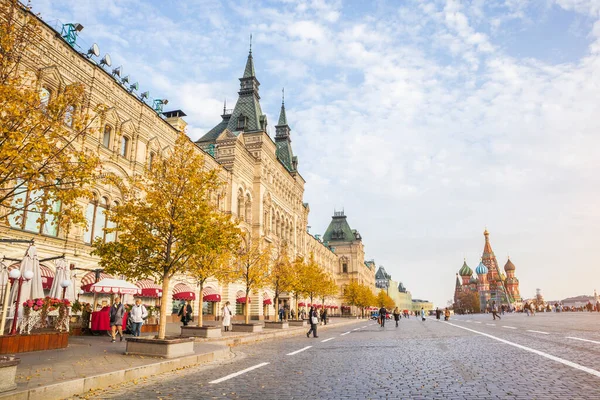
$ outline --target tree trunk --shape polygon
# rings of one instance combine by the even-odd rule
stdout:
[[[278,322],[279,314],[279,303],[278,305],[279,298],[277,294],[274,298],[275,306],[275,316],[274,321],[277,322]]]
[[[249,293],[250,291],[248,287],[246,290],[246,295],[244,307],[245,313],[245,323],[248,324],[250,323],[249,304]]]
[[[164,339],[166,335],[167,302],[166,298],[169,292],[169,288],[170,278],[167,276],[163,276],[162,289],[163,296],[161,298],[160,314],[159,323],[159,329],[157,339]]]
[[[199,285],[200,289],[199,298],[199,309],[198,322],[197,326],[202,328],[203,322],[203,297],[202,293],[203,291],[204,281],[201,281]]]
[[[298,296],[297,294],[294,296],[295,300],[296,318],[297,321],[300,320],[300,314],[298,304]]]

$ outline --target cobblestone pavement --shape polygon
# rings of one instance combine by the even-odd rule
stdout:
[[[453,317],[449,323],[428,319],[425,323],[413,318],[401,321],[399,329],[389,322],[384,329],[370,321],[361,321],[354,325],[323,331],[317,339],[302,337],[282,339],[234,348],[235,359],[143,379],[89,395],[93,399],[121,398],[136,399],[213,399],[220,398],[243,399],[600,399],[600,314],[539,314],[532,318],[521,315],[508,315],[494,322],[491,315],[463,316]]]

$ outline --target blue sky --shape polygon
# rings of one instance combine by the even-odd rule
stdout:
[[[500,265],[511,255],[524,297],[533,297],[537,287],[551,300],[600,290],[600,269],[594,253],[600,223],[598,170],[600,73],[600,0],[415,1],[333,1],[311,0],[252,1],[93,1],[33,0],[33,7],[48,22],[79,22],[85,26],[77,42],[86,50],[95,41],[119,66],[155,98],[168,98],[168,109],[181,108],[188,114],[189,135],[196,139],[219,122],[225,97],[232,108],[247,55],[249,35],[253,33],[253,52],[263,108],[273,129],[281,102],[281,88],[285,86],[287,114],[301,173],[307,181],[305,199],[311,205],[311,233],[324,233],[334,209],[344,208],[352,227],[362,232],[367,254],[412,291],[414,297],[428,298],[443,306],[453,295],[454,277],[464,258],[474,270],[483,249],[483,230],[487,226]]]

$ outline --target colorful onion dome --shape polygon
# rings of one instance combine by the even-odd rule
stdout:
[[[477,284],[478,282],[477,278],[475,276],[474,274],[473,277],[472,275],[469,281],[470,284]]]
[[[481,262],[480,262],[475,271],[478,275],[484,275],[488,273],[488,268]]]
[[[504,268],[504,270],[508,272],[509,271],[514,271],[516,269],[514,265],[511,261],[509,257],[508,260],[505,265]]]
[[[463,264],[463,265],[459,271],[459,275],[464,277],[465,276],[470,276],[474,273],[466,263],[466,259]]]

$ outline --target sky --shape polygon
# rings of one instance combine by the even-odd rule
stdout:
[[[267,114],[271,136],[278,116],[283,86],[294,151],[299,158],[299,172],[307,180],[304,201],[310,203],[310,233],[323,234],[335,210],[344,210],[350,225],[362,234],[367,259],[372,259],[411,291],[413,298],[427,299],[442,307],[453,297],[455,277],[465,258],[472,270],[478,265],[484,245],[483,231],[487,227],[493,249],[502,268],[509,255],[515,266],[523,298],[533,297],[537,287],[549,301],[600,290],[600,266],[596,254],[600,225],[600,117],[600,0],[342,1],[307,0],[247,1],[33,0],[33,10],[50,24],[78,22],[85,26],[77,41],[83,52],[95,42],[118,66],[154,98],[169,99],[168,109],[181,109],[187,114],[188,134],[196,140],[220,121],[224,101],[233,109],[248,52],[250,34],[263,111]]]

